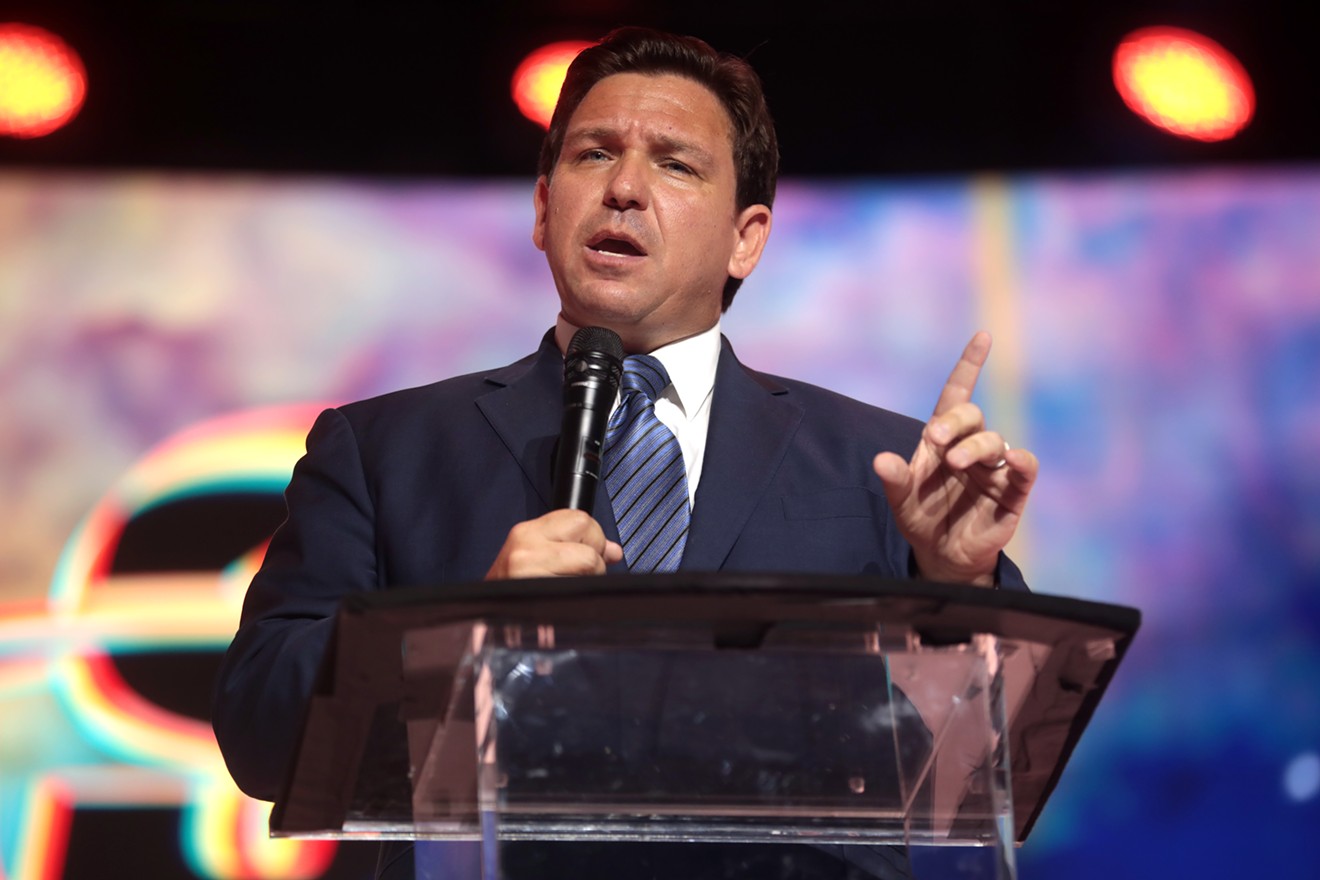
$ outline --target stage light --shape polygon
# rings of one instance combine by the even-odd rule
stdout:
[[[76,53],[56,35],[37,27],[16,23],[0,23],[0,134],[20,138],[33,138],[48,134],[66,124],[77,114],[83,103],[86,85],[84,68]]]
[[[532,52],[520,63],[513,76],[511,88],[514,101],[525,116],[543,127],[548,128],[568,66],[580,51],[594,44],[583,41],[565,41],[547,45]]]
[[[1114,54],[1113,75],[1116,87],[1127,106],[1150,123],[1179,136],[1204,141],[1220,141],[1233,137],[1250,121],[1255,108],[1255,97],[1250,78],[1235,57],[1213,40],[1191,31],[1170,27],[1152,27],[1134,31],[1125,37]]]

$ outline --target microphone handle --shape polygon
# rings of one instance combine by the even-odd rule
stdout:
[[[556,476],[552,509],[568,508],[592,512],[597,488],[601,477],[602,455],[607,423],[617,390],[597,376],[589,375],[572,383],[565,388],[565,404],[554,472]]]

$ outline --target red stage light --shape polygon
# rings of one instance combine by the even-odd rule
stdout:
[[[1117,89],[1127,106],[1152,124],[1180,136],[1203,141],[1218,141],[1233,137],[1248,123],[1255,109],[1254,91],[1249,77],[1237,59],[1213,40],[1191,31],[1170,27],[1152,27],[1135,31],[1125,37],[1114,54],[1113,75]]]
[[[511,85],[513,98],[524,115],[544,128],[548,128],[568,66],[580,51],[594,44],[582,41],[565,41],[544,46],[530,53],[520,64],[514,74]]]
[[[0,134],[21,138],[31,138],[48,134],[70,121],[82,106],[86,88],[85,70],[76,53],[54,34],[36,27],[17,23],[0,24]]]

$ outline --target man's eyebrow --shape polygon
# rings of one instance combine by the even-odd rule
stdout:
[[[652,141],[665,152],[671,154],[692,156],[698,163],[711,163],[715,159],[708,150],[692,142],[665,136],[657,136]]]
[[[697,162],[713,163],[713,156],[709,151],[693,142],[663,135],[657,135],[650,138],[652,146],[668,154],[677,154],[690,156]],[[564,144],[597,143],[608,142],[620,137],[618,130],[607,126],[594,126],[585,128],[572,130],[566,133]]]
[[[565,143],[571,143],[583,141],[589,141],[596,142],[610,139],[618,135],[613,129],[603,126],[569,130],[565,136]]]

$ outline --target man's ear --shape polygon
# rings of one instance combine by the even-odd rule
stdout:
[[[754,204],[741,211],[735,221],[735,243],[728,265],[728,274],[735,278],[744,279],[749,275],[758,263],[770,233],[772,224],[772,211],[767,205]]]
[[[541,251],[545,251],[545,229],[547,216],[549,195],[548,191],[549,183],[547,176],[543,175],[537,179],[534,191],[534,201],[535,217],[532,238],[535,246]]]

